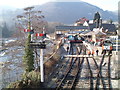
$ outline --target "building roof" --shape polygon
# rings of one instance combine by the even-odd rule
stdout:
[[[108,29],[108,32],[116,32],[116,28],[114,24],[102,24],[101,27],[103,27],[104,30]],[[96,24],[89,24],[90,30],[94,30],[92,29],[96,27]]]
[[[89,26],[81,26],[83,25],[79,26],[56,26],[56,31],[64,31],[77,30],[86,30],[88,31],[83,33],[82,31],[82,34],[84,34],[88,32],[90,31],[88,30],[93,31],[94,28],[96,28],[96,24],[89,24]],[[107,30],[107,34],[116,34],[116,26],[113,24],[104,24],[104,23],[100,26],[104,28],[102,29],[106,32]],[[77,31],[77,33],[78,33],[78,32]]]
[[[100,31],[94,32],[96,31],[92,31],[85,34],[86,35],[106,35],[106,34]]]
[[[60,31],[65,30],[75,30],[84,29],[88,29],[88,26],[56,26],[56,30],[62,30]]]

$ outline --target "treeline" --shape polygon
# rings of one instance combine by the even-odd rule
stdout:
[[[24,36],[20,34],[24,34],[20,32],[19,29],[16,28],[16,30],[14,24],[13,27],[12,25],[10,29],[7,25],[8,24],[4,22],[1,26],[0,24],[0,31],[2,35],[2,38],[17,37],[20,36],[18,37],[22,36]],[[53,33],[55,31],[55,27],[60,25],[64,25],[64,24],[57,22],[48,22],[47,29],[47,31],[45,32],[49,33]]]
[[[7,26],[6,22],[5,22],[1,24],[0,27],[1,37],[3,38],[7,38],[12,37],[10,36],[14,33],[13,32],[12,30],[11,32]]]
[[[48,22],[48,28],[47,33],[54,33],[55,32],[55,28],[56,26],[65,25],[63,23],[57,22]]]

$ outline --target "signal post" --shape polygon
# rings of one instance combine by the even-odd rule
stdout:
[[[44,65],[43,58],[43,49],[46,49],[46,45],[44,40],[43,42],[43,38],[47,37],[46,36],[45,32],[41,33],[36,33],[36,37],[42,37],[42,41],[40,42],[34,42],[33,39],[34,30],[32,29],[33,30],[29,29],[24,29],[24,32],[30,33],[31,34],[31,38],[30,47],[36,49],[40,49],[40,71],[41,75],[40,73],[41,77],[41,82],[44,82],[44,67],[43,63]]]
[[[43,63],[44,65],[43,58],[43,49],[46,49],[46,46],[45,41],[41,41],[43,42],[31,42],[30,44],[31,48],[38,49],[40,49],[40,68],[41,78],[41,82],[44,82],[44,67]],[[40,33],[39,35],[37,32],[36,36],[44,36],[44,34]]]

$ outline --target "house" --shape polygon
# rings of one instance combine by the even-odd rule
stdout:
[[[84,24],[86,21],[88,24],[89,20],[84,17],[79,19],[75,22],[74,26],[80,26]]]

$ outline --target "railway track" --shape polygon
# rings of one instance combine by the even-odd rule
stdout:
[[[60,64],[57,64],[55,68],[53,71],[49,76],[50,79],[46,81],[46,85],[47,87],[54,88],[56,87],[57,82],[59,82],[59,80],[61,80],[64,76],[65,73],[66,73],[66,68],[67,68],[67,66],[70,66],[70,64],[71,62],[70,62],[71,61],[70,58],[67,59],[62,59],[62,60],[60,60],[60,62],[59,62]],[[69,51],[69,54],[73,54],[73,46],[72,45],[70,46],[70,51]],[[51,79],[52,78],[52,80]],[[52,82],[51,82],[52,81]]]
[[[112,90],[111,78],[111,74],[110,69],[111,69],[110,65],[111,60],[111,56],[110,54],[107,58],[106,55],[106,53],[103,53],[103,55],[99,61],[94,58],[83,57],[79,58],[80,57],[68,58],[68,60],[64,61],[65,62],[61,64],[63,65],[59,65],[59,66],[56,73],[53,73],[56,79],[52,85],[51,84],[52,88],[56,88],[56,90],[61,89],[69,89],[82,88],[86,88],[92,90],[96,89],[101,89],[105,90],[107,89]],[[81,45],[74,45],[74,48],[72,44],[70,50],[69,54],[86,55],[86,50],[85,46]],[[106,65],[103,64],[106,63]]]
[[[77,59],[72,58],[73,60],[72,64],[71,64],[63,78],[59,84],[56,89],[57,90],[60,88],[72,88],[73,85],[75,81],[78,71],[78,64],[76,68],[76,63],[80,64],[77,62]]]
[[[68,68],[64,76],[56,88],[56,90],[63,88],[64,90],[64,88],[68,88],[72,89],[75,88],[75,85],[79,74],[82,68],[81,67],[83,63],[84,59],[83,58],[81,62],[80,58],[76,57],[78,58],[71,58],[70,66]],[[76,54],[81,54],[82,50],[82,45],[80,48],[80,51],[78,51],[78,47],[75,48],[77,49]],[[73,49],[72,52],[73,54]]]
[[[103,62],[105,62],[105,57],[106,53],[107,52],[103,53],[102,59],[100,63],[100,65],[98,69],[97,78],[96,82],[95,89],[103,88],[104,90],[108,89],[112,90],[111,78],[111,74],[110,71],[111,73],[110,66],[111,55],[108,56],[108,59],[104,65]],[[106,63],[107,65],[105,66],[109,66],[107,67],[109,68],[103,71],[102,68],[103,70]],[[98,86],[102,85],[101,86],[101,87]],[[100,82],[101,79],[101,84]],[[104,75],[103,76],[103,74],[104,74]]]

